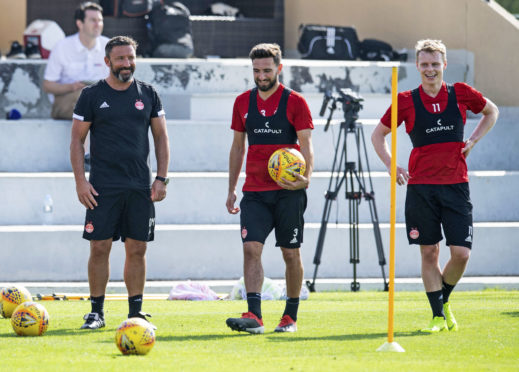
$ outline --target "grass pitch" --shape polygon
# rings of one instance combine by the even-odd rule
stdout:
[[[181,301],[145,301],[144,310],[153,314],[152,322],[158,327],[156,344],[147,356],[122,356],[114,344],[115,329],[125,318],[128,310],[126,301],[106,301],[105,306],[107,327],[97,331],[79,331],[83,314],[90,310],[89,302],[71,301],[41,301],[50,313],[50,327],[43,337],[18,337],[13,333],[9,319],[0,319],[0,371],[32,370],[37,371],[324,371],[344,371],[348,370],[371,371],[519,371],[519,291],[487,290],[478,292],[454,292],[451,298],[452,308],[460,326],[460,332],[444,332],[433,335],[422,334],[417,330],[426,325],[431,315],[425,294],[420,292],[395,292],[395,340],[405,349],[406,353],[382,353],[375,350],[387,340],[387,293],[377,292],[313,293],[309,300],[301,302],[298,323],[299,332],[291,334],[272,333],[284,309],[284,301],[263,301],[263,312],[266,334],[260,335],[232,332],[225,324],[226,317],[237,316],[246,309],[246,301],[185,302]]]

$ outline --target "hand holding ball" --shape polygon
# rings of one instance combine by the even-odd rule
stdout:
[[[297,179],[292,173],[297,173],[301,175],[304,175],[306,168],[305,160],[302,154],[297,150],[293,148],[283,148],[275,151],[270,157],[268,163],[268,172],[272,179],[277,182],[284,178],[288,181],[296,181]]]

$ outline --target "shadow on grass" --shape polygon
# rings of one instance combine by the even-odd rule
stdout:
[[[321,341],[325,340],[332,341],[348,341],[372,339],[386,338],[388,333],[354,334],[332,335],[317,337],[304,337],[290,336],[286,334],[274,333],[268,333],[263,335],[263,337],[267,337],[269,341],[278,342],[309,341]],[[186,335],[180,335],[156,336],[156,342],[171,341],[175,341],[179,342],[188,341],[207,341],[228,339],[242,337],[262,337],[262,335],[252,335],[246,332],[239,332],[241,333],[223,334]],[[427,335],[417,330],[413,332],[399,332],[395,333],[394,337],[405,337],[422,336]],[[99,343],[113,343],[113,340],[100,340]]]
[[[13,332],[5,333],[0,333],[0,338],[12,338],[19,337],[15,332],[14,334],[14,330]]]
[[[114,333],[116,329],[105,329],[92,331],[76,329],[73,329],[57,329],[53,330],[53,329],[49,330],[44,333],[44,336],[59,336],[76,335],[80,336],[81,335],[86,335],[91,336],[92,332],[101,333],[107,333],[105,332]],[[0,333],[0,338],[20,337],[13,332],[4,333]]]
[[[143,358],[147,356],[145,355],[139,355],[133,354],[125,355],[121,353],[112,353],[114,354],[106,355],[113,359],[120,358]]]
[[[387,333],[368,333],[366,334],[341,334],[324,336],[314,337],[304,337],[288,336],[288,338],[286,334],[272,334],[268,336],[270,341],[279,342],[307,341],[349,341],[384,338],[387,337]],[[408,337],[421,336],[426,335],[418,330],[411,332],[398,332],[394,333],[395,338],[400,337]]]
[[[107,328],[92,330],[82,330],[78,328],[70,328],[68,329],[54,329],[48,330],[45,334],[45,335],[52,336],[65,336],[69,335],[86,336],[92,336],[93,333],[97,334],[108,333],[115,333],[115,328]]]
[[[387,337],[387,333],[350,334],[341,334],[313,337],[304,337],[290,336],[286,334],[276,333],[268,333],[263,336],[267,337],[269,341],[276,342],[313,341],[351,341],[383,338]],[[206,341],[219,340],[242,337],[262,337],[259,335],[252,335],[246,332],[239,332],[241,333],[223,334],[184,335],[180,335],[156,336],[156,342],[171,341],[181,342],[186,341]],[[59,330],[50,330],[45,333],[45,336],[82,335],[92,335],[92,331],[84,331],[76,329],[61,329]],[[425,334],[417,330],[412,332],[397,332],[394,334],[395,338],[404,337],[424,336]],[[13,338],[18,337],[13,331],[12,333],[0,333],[0,338]],[[96,333],[108,333],[113,334],[116,329],[105,329],[101,330],[95,330]],[[114,344],[112,338],[95,341],[101,343]],[[512,312],[513,316],[519,316],[519,312]],[[124,355],[118,354],[113,354],[119,356],[124,357]]]
[[[245,332],[239,332],[241,333],[227,334],[214,334],[192,335],[180,335],[176,336],[172,335],[164,336],[157,336],[157,341],[203,341],[220,340],[228,338],[231,338],[247,336],[255,336]]]
[[[231,334],[227,335],[223,334],[215,334],[193,335],[180,335],[156,336],[156,342],[169,341],[204,341],[221,340],[226,338],[254,336],[244,332],[239,334]],[[101,340],[100,343],[113,343],[113,340]]]
[[[503,315],[505,315],[513,317],[519,317],[519,311],[514,311],[512,312],[502,312]]]

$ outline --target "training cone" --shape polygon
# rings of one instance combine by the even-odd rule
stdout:
[[[386,342],[375,351],[384,352],[405,352],[405,350],[396,342]]]

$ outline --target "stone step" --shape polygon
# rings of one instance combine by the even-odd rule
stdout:
[[[72,173],[0,173],[0,194],[4,196],[0,218],[0,225],[37,224],[84,224],[84,207],[78,202]],[[239,216],[228,214],[225,208],[228,184],[228,174],[223,172],[197,172],[195,173],[170,173],[171,182],[168,188],[168,197],[162,202],[156,204],[157,223],[176,224],[206,224],[239,223]],[[471,196],[474,203],[474,221],[519,221],[519,210],[513,201],[519,188],[519,171],[477,171],[468,173],[471,180]],[[315,172],[308,193],[308,208],[305,214],[306,222],[321,222],[325,199],[323,195],[329,188],[330,172]],[[390,179],[386,172],[372,172],[371,176],[379,221],[389,222]],[[348,202],[344,197],[345,185],[339,191],[338,199],[332,203],[330,222],[348,222]],[[404,221],[405,187],[397,187],[397,221]],[[363,200],[359,207],[359,222],[370,222],[371,218],[368,201]],[[46,194],[52,195],[53,203],[53,214],[47,214],[42,211]],[[364,175],[367,191],[371,191],[368,176]],[[238,191],[244,180],[243,173],[239,180]],[[241,191],[237,195],[241,199]]]
[[[0,120],[0,172],[58,172],[71,171],[69,156],[70,132],[70,121],[25,119],[17,121]],[[227,171],[229,150],[232,140],[232,133],[229,120],[168,120],[171,156],[170,171]],[[512,151],[501,150],[519,148],[519,126],[515,125],[513,115],[505,116],[483,140],[478,143],[467,159],[469,170],[519,170],[519,164]],[[323,132],[326,120],[319,118],[314,120],[315,128],[312,134],[315,156],[315,170],[320,171],[331,170],[335,148],[342,118],[337,114],[331,123],[328,132]],[[374,128],[378,123],[378,119],[362,119],[357,122],[362,125],[370,169],[376,171],[385,171],[385,167],[378,158],[372,147],[370,138]],[[412,146],[403,128],[398,128],[398,163],[405,166]],[[349,132],[347,145],[348,157],[355,158],[358,152],[354,140],[355,136]],[[466,138],[473,131],[478,119],[474,118],[467,121]],[[150,140],[152,154],[154,153],[152,140]],[[151,164],[155,167],[154,155]],[[387,139],[390,145],[391,135]]]
[[[147,255],[147,280],[174,280],[237,279],[242,276],[242,249],[238,225],[158,225],[156,233],[156,241],[149,244]],[[82,226],[0,226],[0,245],[2,249],[2,269],[0,273],[0,282],[33,281],[83,281],[87,279],[87,263],[89,252],[89,243],[81,238]],[[475,240],[472,254],[465,276],[519,275],[519,267],[517,263],[517,242],[519,238],[519,223],[476,223],[474,227]],[[353,267],[350,263],[348,225],[329,224],[318,269],[317,278],[343,278],[353,276]],[[408,246],[404,225],[397,224],[395,234],[395,277],[420,277],[420,255],[418,246]],[[356,275],[360,278],[382,278],[382,273],[372,228],[368,225],[361,225],[359,231],[359,262]],[[305,269],[305,278],[313,278],[316,243],[321,224],[307,224],[305,230],[305,242],[302,248],[302,256]],[[280,251],[276,248],[271,234],[266,243],[262,259],[266,277],[284,278],[284,266]],[[115,242],[111,255],[111,280],[121,280],[123,275],[124,249],[120,242]],[[385,260],[389,263],[389,226],[383,223],[381,230]],[[440,260],[442,267],[448,258],[448,248],[442,244],[440,251]],[[387,263],[383,268],[387,278],[389,270]]]

